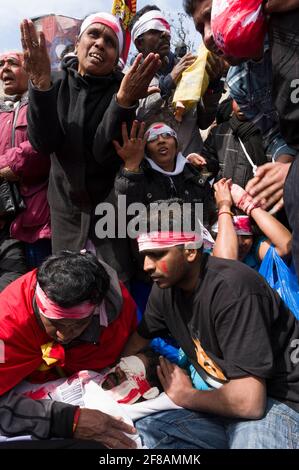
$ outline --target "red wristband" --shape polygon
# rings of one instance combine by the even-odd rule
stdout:
[[[73,426],[72,428],[73,434],[75,433],[78,423],[81,411],[81,407],[80,409],[79,405],[76,409],[74,416],[73,422]]]

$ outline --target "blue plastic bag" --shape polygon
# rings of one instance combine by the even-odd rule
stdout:
[[[264,259],[260,267],[259,272],[267,281],[270,286],[275,289],[297,319],[299,319],[299,285],[294,266],[293,261],[289,267],[277,253],[272,245],[268,250]]]

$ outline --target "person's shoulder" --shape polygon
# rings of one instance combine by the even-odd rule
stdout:
[[[251,294],[265,294],[267,290],[265,287],[265,281],[256,271],[237,260],[229,260],[210,256],[206,266],[206,272],[210,280],[220,288],[223,288],[227,290],[227,295],[233,295],[234,298],[239,298]]]

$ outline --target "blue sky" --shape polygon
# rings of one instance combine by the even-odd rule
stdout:
[[[112,0],[47,0],[43,2],[42,0],[8,0],[6,3],[2,0],[0,6],[0,51],[4,51],[10,49],[20,49],[20,43],[19,22],[23,19],[50,13],[61,14],[74,17],[82,18],[91,12],[100,11],[111,11]],[[137,10],[148,4],[155,4],[173,18],[175,18],[178,11],[183,11],[182,0],[137,0]],[[196,35],[192,22],[188,20],[186,27],[190,32],[190,36],[194,39],[199,42],[199,35]]]

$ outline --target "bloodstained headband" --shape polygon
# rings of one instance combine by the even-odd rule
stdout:
[[[189,233],[179,232],[152,232],[146,233],[140,235],[137,239],[140,252],[157,249],[170,248],[176,246],[183,245],[187,249],[198,249],[202,247],[203,243],[203,239],[201,235],[193,232]]]

